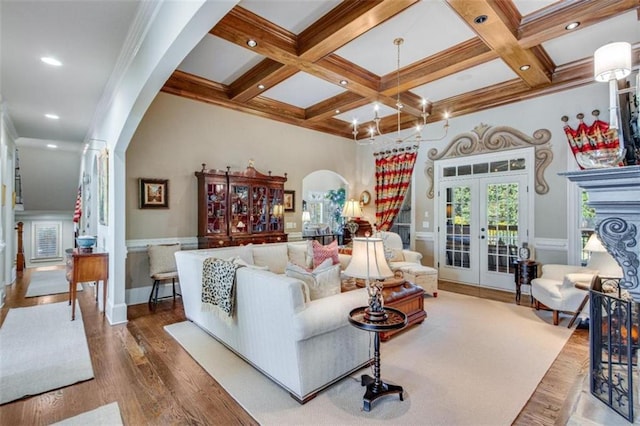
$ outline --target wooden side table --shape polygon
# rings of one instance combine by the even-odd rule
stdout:
[[[374,377],[365,374],[361,376],[361,385],[367,387],[363,400],[363,410],[369,412],[371,408],[371,404],[378,398],[388,394],[398,393],[401,401],[403,401],[403,387],[385,383],[381,380],[380,367],[380,333],[400,329],[404,327],[407,323],[407,316],[402,312],[396,309],[388,307],[384,308],[388,316],[386,320],[375,322],[370,321],[365,318],[365,311],[366,307],[360,307],[352,310],[349,315],[349,322],[357,328],[374,333]]]
[[[515,270],[514,276],[515,280],[516,290],[516,302],[519,306],[521,297],[521,285],[531,285],[531,281],[537,277],[538,273],[538,263],[534,261],[530,260],[520,260],[514,262]],[[531,304],[533,301],[533,297],[531,297]]]
[[[406,328],[422,323],[427,317],[427,313],[424,309],[424,290],[420,287],[402,278],[394,278],[383,280],[383,289],[382,293],[385,307],[391,307],[399,310],[405,314],[408,319]],[[348,291],[365,287],[365,281],[360,279],[349,278],[342,281],[341,291]],[[382,341],[387,341],[395,334],[404,330],[404,328],[381,332],[380,337]]]
[[[103,288],[103,315],[105,314],[108,276],[108,271],[109,257],[108,253],[99,249],[95,249],[91,252],[84,252],[77,248],[66,251],[66,277],[69,282],[69,303],[72,308],[71,320],[75,320],[75,304],[77,289],[77,283],[96,281],[96,303],[98,300],[98,282],[102,280]]]

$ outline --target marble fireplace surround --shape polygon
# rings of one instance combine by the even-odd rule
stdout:
[[[638,232],[640,225],[640,166],[593,169],[560,173],[586,191],[589,199],[588,205],[596,210],[596,230],[605,248],[617,261],[621,267],[624,275],[620,282],[621,287],[628,290],[635,302],[640,302],[640,279],[638,275],[638,270],[640,266],[640,244]]]

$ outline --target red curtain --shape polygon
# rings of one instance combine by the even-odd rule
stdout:
[[[385,231],[390,229],[401,207],[411,181],[412,174],[417,155],[417,147],[412,147],[395,149],[388,151],[374,153],[376,168],[376,222],[378,230]]]

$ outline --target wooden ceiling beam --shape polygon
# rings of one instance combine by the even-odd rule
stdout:
[[[333,52],[366,32],[418,2],[419,0],[348,0],[343,2],[306,29],[298,37],[298,51],[301,58],[314,62]]]
[[[518,31],[518,37],[521,48],[529,48],[569,33],[564,27],[573,22],[579,22],[580,26],[572,31],[579,31],[592,25],[599,23],[612,17],[635,9],[640,12],[640,2],[636,0],[563,0],[549,6],[524,17]]]
[[[251,50],[272,60],[295,68],[326,81],[339,85],[341,80],[347,80],[346,89],[368,99],[382,103],[391,107],[395,107],[395,98],[379,94],[380,78],[374,74],[336,55],[330,54],[314,62],[295,55],[296,47],[296,36],[239,6],[235,6],[209,33],[248,49],[246,42],[252,38],[259,43]],[[406,112],[413,115],[419,116],[420,110],[409,106]],[[406,6],[413,2],[403,0],[398,3]],[[385,10],[397,10],[388,6]],[[253,74],[258,75],[260,71],[256,70]],[[261,82],[268,88],[273,87]],[[252,83],[256,83],[255,79],[251,79]]]
[[[498,58],[498,55],[494,52],[479,38],[473,38],[429,57],[402,68],[400,72],[400,91],[404,92],[447,76]],[[380,89],[382,94],[392,96],[398,92],[396,71],[381,77]]]
[[[532,88],[549,84],[551,80],[551,70],[545,68],[545,64],[529,49],[522,48],[511,25],[512,19],[505,17],[505,10],[499,6],[492,0],[446,0],[452,8],[487,45],[498,54],[503,61],[524,81]],[[486,20],[480,24],[474,22],[479,16],[486,16]],[[526,70],[522,70],[521,67],[526,65],[530,67]]]
[[[351,138],[351,130],[340,120],[332,119],[321,121],[311,121],[305,119],[303,109],[298,108],[259,96],[247,103],[241,103],[230,100],[228,96],[228,90],[222,85],[208,81],[197,76],[180,71],[175,71],[160,91],[182,97],[215,105],[241,112],[323,132],[346,138]]]
[[[269,58],[266,58],[244,74],[230,85],[231,99],[238,102],[245,102],[259,95],[264,91],[257,86],[262,83],[265,87],[272,87],[294,75],[299,71],[296,67],[282,64]]]
[[[348,111],[365,105],[371,102],[370,100],[352,92],[347,91],[306,108],[306,119],[315,121],[327,119],[336,115],[343,111]]]

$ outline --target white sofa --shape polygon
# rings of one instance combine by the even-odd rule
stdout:
[[[314,397],[319,391],[355,371],[370,363],[369,342],[369,333],[357,329],[348,323],[348,314],[353,308],[365,305],[367,300],[366,289],[361,289],[305,302],[305,284],[301,281],[282,274],[288,262],[287,252],[292,246],[305,247],[307,242],[294,243],[283,243],[185,251],[175,253],[186,317],[199,326],[288,391],[298,402],[303,403]],[[202,308],[201,298],[202,288],[202,267],[205,259],[211,257],[226,259],[238,256],[249,265],[267,265],[270,271],[244,267],[237,270],[235,314],[231,322],[223,320],[216,314]],[[348,258],[341,257],[343,262],[347,262]]]

